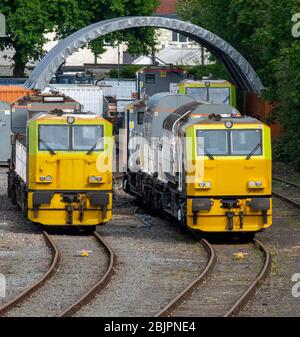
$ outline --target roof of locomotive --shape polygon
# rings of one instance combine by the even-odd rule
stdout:
[[[96,114],[89,112],[87,113],[77,113],[79,114],[71,113],[65,113],[61,115],[56,113],[40,113],[32,117],[30,121],[60,121],[62,120],[67,122],[67,118],[70,117],[74,117],[76,122],[76,120],[78,120],[83,121],[102,120],[106,122],[111,123],[102,117]]]
[[[19,105],[26,105],[31,104],[29,105],[36,104],[59,104],[61,105],[65,103],[78,103],[77,101],[70,97],[66,95],[56,92],[51,92],[49,93],[32,94],[30,95],[24,96],[20,98],[15,102]]]
[[[148,102],[147,103],[147,110],[152,111],[164,112],[168,112],[168,113],[172,112],[182,105],[187,103],[194,102],[195,100],[192,96],[167,92],[163,92],[155,94],[154,95],[150,97]]]
[[[210,118],[207,116],[204,117],[200,118],[192,118],[188,123],[184,125],[184,129],[186,129],[192,126],[199,125],[223,125],[228,121],[232,121],[234,125],[235,124],[244,125],[248,124],[257,125],[263,125],[264,123],[257,119],[249,116],[243,116],[235,117],[237,116],[227,117],[222,117],[219,121],[214,118]]]
[[[218,114],[223,115],[221,114],[236,115],[240,115],[240,113],[237,109],[230,105],[226,104],[199,104],[192,112],[193,115],[207,115]]]
[[[229,105],[223,104],[212,104],[196,102],[192,102],[181,106],[166,118],[163,125],[164,129],[171,131],[177,120],[181,119],[181,123],[188,123],[188,120],[193,119],[197,119],[204,118],[211,115],[223,115],[236,116],[240,116],[239,111],[235,108]]]
[[[231,82],[227,81],[228,80],[218,79],[207,79],[203,78],[202,80],[197,80],[185,79],[178,83],[177,86],[180,85],[204,85],[209,82],[209,83],[214,85],[216,84],[227,85],[231,85]]]
[[[186,122],[185,114],[188,114],[186,113],[191,112],[198,107],[201,103],[197,102],[191,102],[181,106],[172,113],[164,120],[163,127],[166,130],[172,131],[173,127],[175,124],[177,120],[181,119],[181,120],[185,119]]]

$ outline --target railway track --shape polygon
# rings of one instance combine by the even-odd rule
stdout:
[[[238,315],[253,296],[264,280],[268,277],[271,266],[271,258],[269,253],[263,245],[256,239],[250,244],[220,245],[212,245],[202,238],[201,242],[207,251],[208,257],[208,262],[202,273],[164,308],[155,317],[176,316],[184,317],[201,316],[222,316],[226,317]],[[245,254],[250,255],[235,265],[232,261],[233,253],[241,249]],[[261,260],[254,262],[257,258],[257,249],[263,257],[263,262],[258,274],[256,269],[261,264]],[[250,265],[246,260],[251,260]],[[253,280],[253,275],[257,275],[254,279]],[[237,266],[235,271],[234,266]]]
[[[52,259],[48,269],[40,279],[36,282],[28,287],[22,292],[14,298],[5,304],[0,307],[0,316],[6,315],[9,311],[18,306],[35,292],[39,289],[51,278],[58,268],[60,264],[61,260],[61,255],[59,250],[54,242],[51,238],[47,233],[43,231],[43,234],[47,244],[51,251],[52,255]]]
[[[106,243],[99,234],[95,232],[93,236],[72,236],[50,235],[43,231],[46,240],[52,252],[52,261],[50,266],[41,279],[26,289],[19,295],[9,302],[0,308],[0,316],[72,316],[106,286],[112,276],[116,257],[113,251]],[[88,257],[83,257],[82,254],[89,255]]]
[[[283,201],[298,209],[300,209],[300,186],[297,184],[283,179],[278,177],[273,177],[273,182],[275,182],[274,186],[273,187],[273,193],[272,193],[274,197]],[[280,192],[277,190],[280,189]]]

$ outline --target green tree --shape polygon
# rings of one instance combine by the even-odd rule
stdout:
[[[52,8],[63,7],[66,2],[72,7],[72,11],[66,10],[55,13],[54,21],[57,23],[56,30],[58,37],[62,38],[87,25],[104,20],[125,16],[135,16],[152,15],[155,9],[159,5],[159,0],[118,0],[114,1],[108,0],[59,0],[52,0]],[[140,28],[138,29],[130,29],[110,34],[92,41],[89,45],[92,51],[96,56],[101,54],[105,51],[106,45],[115,46],[119,43],[124,42],[128,42],[128,51],[133,54],[149,54],[155,46],[154,31],[152,28]],[[79,15],[80,19],[76,19]]]
[[[132,65],[125,66],[121,68],[120,69],[118,73],[118,70],[114,68],[115,69],[110,70],[109,75],[109,77],[114,78],[119,78],[117,77],[128,79],[135,79],[136,77],[136,72],[144,66],[140,65],[136,65],[132,64]]]
[[[48,17],[47,7],[50,1],[44,0],[17,0],[13,1],[7,0],[1,0],[0,5],[0,12],[6,16],[6,29],[8,37],[1,39],[0,44],[1,50],[7,49],[13,47],[15,51],[13,58],[14,64],[14,76],[19,77],[23,77],[26,63],[30,60],[38,60],[43,53],[43,49],[42,48],[46,40],[43,34],[51,30],[53,26]]]
[[[44,54],[43,45],[47,42],[44,33],[55,31],[58,38],[62,38],[79,29],[89,24],[103,20],[122,16],[143,15],[151,15],[158,4],[159,0],[117,0],[115,1],[105,0],[15,0],[0,0],[0,12],[6,16],[7,32],[8,37],[0,40],[0,46],[1,50],[12,48],[16,51],[13,57],[14,65],[14,77],[23,77],[26,63],[31,60],[36,61],[40,59]],[[117,33],[104,38],[113,45],[117,42],[125,41],[129,43],[129,51],[133,53],[147,53],[155,46],[153,29],[134,29]],[[105,51],[104,40],[100,38],[90,44],[92,51],[98,55]]]
[[[291,45],[283,49],[281,49],[279,58],[274,61],[275,77],[279,84],[276,92],[278,104],[277,112],[279,112],[279,119],[283,127],[284,133],[282,137],[274,144],[274,154],[276,159],[286,162],[293,163],[296,168],[300,171],[300,100],[300,41],[294,41]]]
[[[274,112],[274,116],[279,118],[283,126],[284,133],[283,137],[274,148],[278,158],[293,162],[300,170],[300,161],[299,157],[300,147],[299,109],[300,101],[300,70],[299,47],[300,41],[295,39],[291,34],[292,24],[291,19],[293,14],[300,12],[300,0],[292,0],[286,1],[276,0],[178,0],[178,9],[182,17],[202,26],[222,37],[240,51],[256,70],[265,87],[263,97],[277,103],[277,108]]]

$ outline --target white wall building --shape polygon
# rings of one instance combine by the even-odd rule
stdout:
[[[163,61],[162,63],[181,65],[194,65],[201,64],[202,58],[202,53],[201,46],[180,34],[164,29],[157,29],[157,51],[156,56]],[[120,54],[119,59],[120,63],[123,64],[123,54],[127,49],[126,44],[120,44],[119,48],[106,47],[106,52],[97,58],[97,64],[118,64],[118,50]],[[81,66],[86,63],[95,64],[95,55],[86,47],[80,49],[72,55],[66,60],[66,66]],[[0,52],[0,76],[11,76],[13,71],[12,66],[13,65],[12,58],[14,51],[12,50],[8,50]],[[55,38],[55,33],[49,33],[45,35],[49,41],[45,44],[44,49],[46,53],[53,48],[58,42]],[[151,58],[142,56],[132,63],[137,64],[151,64]],[[209,53],[205,50],[204,56],[205,64],[209,63],[208,59]],[[33,66],[38,62],[29,62],[27,66]]]

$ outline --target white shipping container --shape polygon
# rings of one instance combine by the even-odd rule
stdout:
[[[136,81],[134,80],[110,79],[106,79],[97,83],[98,87],[99,85],[103,90],[104,96],[112,96],[116,97],[117,100],[125,100],[130,99],[132,98],[132,94],[136,92]]]
[[[26,184],[27,180],[26,171],[26,166],[27,158],[26,149],[24,145],[18,141],[16,141],[16,172],[22,179]]]
[[[83,106],[83,112],[87,112],[90,111],[95,113],[101,116],[103,115],[103,90],[98,86],[91,85],[69,84],[49,84],[45,91],[49,92],[52,88],[56,90],[63,94],[72,98],[78,102]]]

